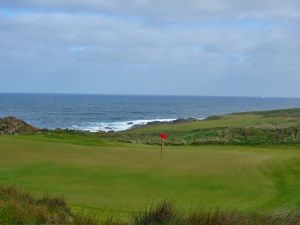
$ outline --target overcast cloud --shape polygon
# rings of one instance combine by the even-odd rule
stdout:
[[[222,95],[247,96],[287,96],[300,97],[300,41],[300,0],[255,0],[251,1],[229,0],[184,0],[105,0],[0,0],[0,92],[37,92],[80,93],[133,94]]]

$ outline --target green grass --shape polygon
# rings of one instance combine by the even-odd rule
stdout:
[[[300,146],[295,145],[267,146],[229,146],[215,145],[193,146],[166,146],[161,160],[160,155],[160,148],[156,146],[120,143],[101,139],[97,135],[54,133],[47,134],[0,136],[0,184],[15,184],[31,191],[36,195],[40,193],[63,194],[74,210],[82,208],[100,213],[117,214],[121,215],[140,210],[154,202],[169,199],[173,200],[185,211],[201,208],[207,209],[217,207],[224,209],[239,209],[244,210],[263,209],[267,210],[284,207],[300,209]]]
[[[248,212],[237,210],[225,210],[218,208],[208,210],[198,209],[196,211],[182,212],[173,202],[167,201],[160,202],[139,212],[135,212],[127,217],[119,218],[112,216],[97,215],[90,212],[72,212],[63,197],[53,197],[45,196],[37,198],[33,196],[29,193],[12,186],[4,186],[0,185],[0,224],[5,225],[96,225],[255,225],[259,224],[268,225],[295,225],[300,223],[300,210],[285,209],[273,210],[268,212],[264,211],[248,211]]]
[[[283,126],[283,127],[300,125],[300,109],[287,109],[283,110],[265,111],[253,112],[237,113],[219,116],[213,116],[203,120],[185,123],[156,125],[146,126],[140,128],[134,129],[127,131],[122,132],[124,133],[132,133],[143,134],[155,132],[166,131],[172,132],[181,131],[189,131],[197,129],[203,129],[231,127],[274,127]]]
[[[168,133],[170,137],[165,143],[169,145],[188,145],[211,144],[242,144],[246,145],[261,144],[300,144],[300,109],[288,109],[286,110],[264,111],[258,112],[238,113],[220,116],[213,116],[204,120],[171,124],[162,124],[148,125],[120,132],[112,133],[104,133],[98,134],[104,138],[131,143],[158,144],[160,143],[159,134],[163,132]]]
[[[3,225],[71,225],[98,225],[98,219],[92,214],[88,214],[80,212],[73,213],[68,206],[64,198],[60,196],[55,198],[45,195],[39,198],[31,196],[31,194],[13,186],[6,186],[0,185],[0,224]]]

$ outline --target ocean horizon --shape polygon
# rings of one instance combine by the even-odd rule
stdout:
[[[259,97],[200,96],[148,95],[120,95],[98,94],[47,94],[25,93],[0,93],[0,117],[13,116],[21,119],[39,128],[56,129],[56,128],[81,130],[94,132],[99,131],[120,131],[128,129],[135,125],[140,125],[155,121],[170,121],[182,118],[190,118],[203,119],[213,115],[219,115],[237,112],[242,112],[268,110],[292,108],[300,107],[300,98]]]

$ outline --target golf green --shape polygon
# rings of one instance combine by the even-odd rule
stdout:
[[[26,135],[4,136],[0,137],[0,183],[5,184],[13,184],[29,190],[34,194],[48,193],[52,195],[64,195],[73,209],[81,208],[98,212],[124,213],[142,209],[160,200],[168,199],[173,201],[184,210],[189,210],[201,207],[207,208],[216,207],[227,209],[237,208],[245,210],[256,209],[270,209],[286,207],[291,208],[300,208],[300,146],[293,145],[287,146],[267,146],[263,147],[207,145],[199,146],[165,146],[162,159],[160,155],[160,146],[129,144],[100,140],[96,141],[77,136],[61,139],[38,135]]]

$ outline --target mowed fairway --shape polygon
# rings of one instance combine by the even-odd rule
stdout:
[[[45,193],[54,194],[63,194],[74,209],[82,208],[94,210],[98,212],[104,211],[113,213],[128,212],[135,210],[141,210],[159,200],[168,199],[174,200],[179,207],[184,210],[189,210],[201,207],[209,208],[214,207],[246,209],[268,209],[284,207],[300,208],[300,146],[251,147],[243,146],[217,146],[211,145],[197,146],[165,147],[163,158],[160,158],[160,146],[155,146],[128,144],[104,141],[97,141],[82,139],[78,136],[59,138],[46,137],[41,135],[0,136],[0,183],[5,184],[14,184],[31,191],[35,194]]]

